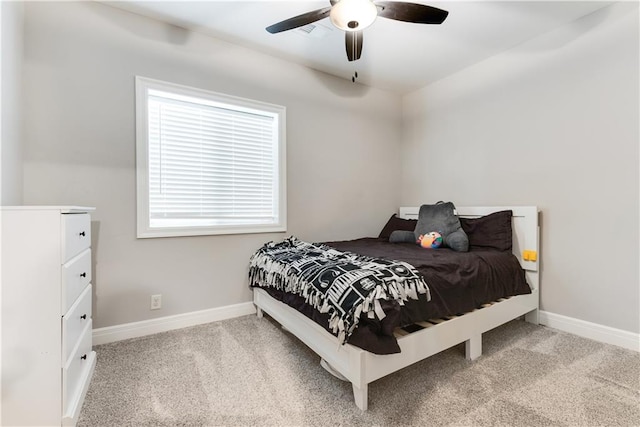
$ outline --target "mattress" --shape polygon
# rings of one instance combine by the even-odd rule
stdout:
[[[490,302],[506,297],[532,293],[525,279],[525,273],[516,257],[512,253],[491,249],[473,248],[468,252],[456,252],[448,248],[426,249],[411,243],[392,243],[380,238],[362,238],[348,241],[325,242],[325,244],[343,252],[351,252],[372,257],[389,259],[407,262],[414,266],[423,276],[430,290],[432,300],[428,301],[424,295],[420,295],[418,300],[408,300],[401,306],[395,301],[382,301],[382,307],[386,315],[382,321],[361,316],[357,329],[349,338],[348,343],[376,354],[391,354],[400,352],[394,333],[395,328],[402,327],[411,332],[414,323],[448,316],[464,314]],[[262,288],[273,297],[301,312],[329,331],[327,314],[321,313],[306,303],[303,297],[283,292],[272,288]]]

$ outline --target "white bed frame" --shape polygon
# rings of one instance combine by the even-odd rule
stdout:
[[[503,210],[513,210],[513,251],[526,273],[527,281],[532,288],[532,293],[503,299],[460,316],[452,316],[434,325],[428,322],[418,322],[424,329],[409,334],[397,329],[396,337],[402,352],[389,355],[377,355],[348,344],[341,345],[336,337],[296,310],[273,298],[262,289],[254,288],[254,301],[259,319],[263,316],[263,311],[267,313],[319,355],[337,373],[352,383],[355,402],[358,408],[366,411],[368,402],[368,384],[378,379],[465,341],[466,358],[472,360],[482,355],[482,333],[524,315],[527,321],[538,325],[539,291],[539,236],[538,211],[536,206],[508,207],[458,207],[457,212],[460,217],[474,218]],[[401,207],[399,216],[406,219],[417,219],[419,207]],[[524,251],[535,251],[535,261],[525,260]]]

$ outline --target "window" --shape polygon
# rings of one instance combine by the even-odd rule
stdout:
[[[138,238],[286,231],[285,146],[285,108],[278,106],[140,77],[136,77],[136,117]]]

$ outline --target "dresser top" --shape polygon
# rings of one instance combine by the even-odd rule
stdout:
[[[4,206],[0,207],[3,210],[53,210],[58,211],[62,213],[79,213],[91,211],[95,210],[95,207],[68,206],[31,206]]]

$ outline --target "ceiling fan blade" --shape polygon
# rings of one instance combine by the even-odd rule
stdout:
[[[346,40],[345,38],[347,55],[349,61],[355,61],[359,59],[361,55],[362,51],[363,41],[363,31],[356,31],[352,32],[348,31],[345,32]]]
[[[325,7],[325,8],[312,11],[290,18],[267,27],[266,30],[272,34],[278,33],[307,25],[327,17],[331,11],[331,7]]]
[[[385,1],[376,1],[375,4],[378,8],[378,16],[394,20],[414,23],[427,24],[440,24],[445,20],[448,15],[448,11],[425,5],[405,2]]]
[[[330,15],[331,7],[325,7],[327,8],[320,9],[290,18],[272,25],[266,28],[268,32],[273,34],[304,26],[322,19]]]

